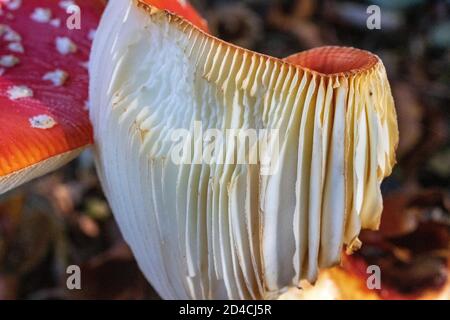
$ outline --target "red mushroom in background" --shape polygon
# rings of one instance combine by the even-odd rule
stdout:
[[[0,194],[21,184],[51,171],[66,163],[77,156],[84,148],[92,143],[92,130],[87,113],[88,87],[88,59],[95,29],[98,24],[105,4],[103,0],[85,0],[67,1],[45,0],[5,0],[1,2],[0,21],[0,102],[2,113],[0,119]],[[79,14],[80,25],[76,26],[75,14]]]

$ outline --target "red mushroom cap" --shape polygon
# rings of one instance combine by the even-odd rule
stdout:
[[[86,108],[88,97],[88,76],[87,63],[93,35],[105,4],[103,0],[0,0],[0,173],[0,194],[22,183],[53,170],[77,156],[84,148],[92,143],[92,130]],[[80,17],[80,28],[77,29],[76,14]]]
[[[197,12],[189,3],[187,0],[143,0],[148,4],[159,9],[168,11],[184,18],[189,21],[196,26],[206,32],[208,32],[207,21],[201,17]]]

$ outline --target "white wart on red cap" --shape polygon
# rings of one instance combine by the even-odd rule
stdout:
[[[1,2],[0,29],[0,194],[27,181],[57,168],[77,156],[84,148],[92,143],[92,131],[85,105],[88,95],[88,72],[85,66],[88,60],[92,40],[89,36],[97,26],[104,7],[104,0],[77,0],[73,1],[45,0],[9,0]],[[72,5],[77,5],[81,10],[81,29],[68,29],[67,21],[73,11],[66,11]]]

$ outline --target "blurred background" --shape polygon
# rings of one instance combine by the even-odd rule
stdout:
[[[225,40],[250,49],[281,58],[303,50],[323,45],[342,45],[367,49],[379,55],[386,66],[396,103],[400,133],[400,143],[397,153],[398,163],[392,176],[383,183],[385,206],[381,231],[362,233],[362,239],[365,244],[355,257],[382,267],[384,285],[407,298],[416,298],[423,289],[439,289],[448,281],[450,253],[450,116],[450,0],[383,0],[361,1],[311,0],[191,0],[192,4],[207,18],[212,33]],[[158,299],[157,295],[146,282],[121,236],[97,179],[91,154],[87,152],[79,159],[57,172],[0,197],[0,299]],[[82,290],[66,290],[66,267],[72,264],[80,265],[82,272]],[[366,11],[371,3],[381,7],[381,30],[369,30],[365,24],[369,15]],[[380,295],[385,299],[397,297],[381,291]]]

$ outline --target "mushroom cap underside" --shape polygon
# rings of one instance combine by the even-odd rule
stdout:
[[[96,39],[91,60],[92,81],[90,88],[93,103],[89,113],[94,126],[99,176],[125,238],[134,252],[145,275],[163,298],[270,298],[302,279],[314,282],[319,270],[338,263],[343,245],[355,250],[359,244],[358,235],[361,228],[378,228],[382,206],[380,183],[390,173],[395,162],[395,149],[398,138],[394,105],[384,66],[379,58],[368,52],[352,48],[326,47],[304,52],[283,60],[263,55],[229,44],[206,33],[186,20],[168,11],[156,9],[144,1],[117,0],[108,9],[99,29],[104,37]],[[172,131],[181,129],[193,135],[195,122],[201,122],[205,129],[238,129],[277,130],[280,137],[279,153],[266,152],[266,158],[278,154],[278,169],[270,174],[263,174],[260,161],[255,165],[232,163],[175,164],[171,156],[176,144],[171,138]],[[106,63],[112,67],[106,70],[100,67]],[[225,160],[235,150],[227,150]],[[101,52],[115,52],[106,56]],[[111,21],[122,21],[119,26]]]

